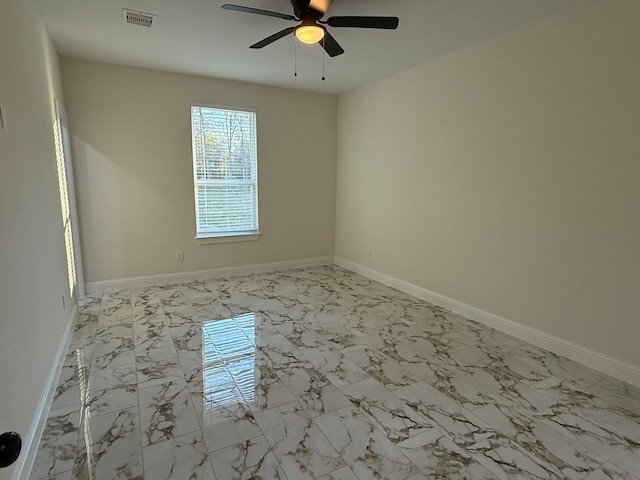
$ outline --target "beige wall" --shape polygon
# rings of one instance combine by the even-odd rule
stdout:
[[[71,315],[66,269],[53,133],[54,110],[53,97],[62,100],[57,56],[39,19],[30,7],[30,2],[22,0],[3,0],[0,5],[0,101],[5,107],[9,129],[0,130],[0,386],[0,431],[17,430],[26,442],[32,420]],[[8,479],[12,473],[12,467],[0,470],[0,479]],[[67,310],[63,310],[61,296],[65,295]]]
[[[90,282],[318,257],[333,255],[335,196],[336,120],[337,98],[333,96],[76,60],[64,58],[61,63],[66,104],[72,133],[80,226],[86,281]],[[221,105],[257,108],[260,229],[263,235],[258,241],[208,245],[200,245],[196,242],[190,131],[190,107],[192,100]],[[184,250],[184,262],[176,261],[176,250]]]
[[[636,365],[640,365],[640,84],[640,3],[636,0],[603,0],[585,4],[339,97],[337,189],[336,255],[343,258]]]

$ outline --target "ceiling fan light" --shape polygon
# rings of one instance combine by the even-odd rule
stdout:
[[[320,27],[316,25],[302,25],[296,29],[295,34],[298,39],[302,42],[306,44],[314,44],[320,41],[324,36],[324,30]]]

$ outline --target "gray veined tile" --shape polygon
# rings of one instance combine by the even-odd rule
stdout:
[[[625,415],[614,408],[608,408],[595,402],[590,405],[572,406],[573,411],[583,417],[604,428],[620,437],[640,444],[640,417],[635,416]]]
[[[84,421],[82,433],[80,437],[80,452],[76,459],[74,466],[74,479],[98,479],[103,478],[129,480],[143,480],[142,449],[140,442],[140,427],[138,411],[138,407],[131,408],[93,417],[87,416]]]
[[[423,415],[412,409],[404,402],[372,378],[342,388],[341,390],[355,406],[364,412],[367,417],[379,427],[392,442],[396,443],[424,432],[431,428],[431,424]]]
[[[81,314],[98,314],[100,310],[101,299],[102,295],[99,294],[95,296],[87,295],[84,297],[78,299],[78,309]]]
[[[198,324],[200,321],[195,310],[192,305],[184,305],[180,306],[174,307],[167,306],[163,307],[166,319],[170,327],[175,327],[187,324]]]
[[[203,393],[201,392],[191,393],[191,397],[198,420],[203,426],[217,425],[228,420],[243,419],[241,418],[251,419],[251,416],[246,412],[250,409],[236,385],[218,385],[215,390],[211,389]]]
[[[131,303],[134,308],[139,306],[156,305],[160,305],[160,300],[155,287],[143,287],[145,288],[133,289],[131,291]]]
[[[123,348],[127,349],[133,347],[133,329],[132,325],[112,325],[100,326],[98,323],[95,342],[96,342],[95,351],[99,353],[112,350],[115,348]]]
[[[139,389],[140,413],[143,446],[146,446],[181,436],[198,430],[200,426],[185,382],[185,380],[165,383]]]
[[[183,283],[179,288],[186,297],[190,299],[194,299],[205,298],[209,300],[214,301],[216,297],[213,292],[204,281],[194,281],[193,282]]]
[[[586,388],[603,379],[605,375],[590,368],[568,359],[554,354],[541,348],[528,344],[524,344],[505,358],[504,362],[515,375],[523,382],[536,382],[552,376],[568,380],[582,388]]]
[[[359,480],[350,468],[345,466],[320,478],[319,480]]]
[[[138,404],[138,398],[136,374],[135,366],[130,365],[107,370],[96,370],[89,376],[87,396],[87,404],[90,409],[92,415],[98,415],[139,405]]]
[[[135,364],[135,353],[133,349],[118,349],[102,354],[94,354],[92,362],[92,369],[110,369]]]
[[[121,300],[130,300],[131,297],[130,290],[126,289],[121,289],[119,290],[115,290],[102,293],[102,304],[105,305],[109,304],[112,302],[116,303]]]
[[[137,371],[137,378],[139,389],[157,384],[166,382],[173,379],[183,379],[183,372],[181,368],[176,350],[173,345],[156,348],[148,349],[144,354],[136,355],[135,360]]]
[[[202,393],[203,389],[203,378],[202,365],[193,369],[185,371],[184,378],[186,382],[188,388],[190,392]]]
[[[68,350],[64,359],[63,366],[67,367],[68,366],[76,367],[81,366],[88,366],[92,363],[93,347],[93,340],[89,345],[85,346],[70,346]]]
[[[188,323],[180,325],[168,327],[174,345],[178,351],[184,351],[201,352],[203,348],[205,334],[202,325],[197,323]]]
[[[202,416],[200,419],[205,440],[209,451],[212,452],[241,442],[261,435],[262,432],[255,418],[246,404],[232,399],[227,402],[220,402],[216,400],[211,404],[205,396],[205,402],[203,405]]]
[[[80,429],[80,411],[76,410],[69,413],[51,416],[47,419],[31,473],[31,479],[37,479],[53,477],[58,474],[72,469],[78,452],[78,441]]]
[[[53,400],[50,409],[52,413],[66,407],[76,406],[78,410],[82,404],[86,402],[86,394],[84,398],[80,386],[81,381],[86,384],[89,371],[89,367],[80,367],[76,365],[65,365],[62,369],[59,381],[55,391]]]
[[[71,366],[84,365],[88,366],[91,364],[95,342],[95,338],[94,337],[87,339],[73,337],[68,348],[64,362],[64,366]]]
[[[383,339],[384,345],[379,348],[380,352],[387,356],[407,371],[417,380],[424,380],[431,383],[437,379],[437,375],[435,370],[435,366],[441,364],[444,356],[433,344],[431,339],[426,339],[414,334],[406,338],[403,336],[393,336]]]
[[[103,310],[113,308],[120,305],[124,303],[130,303],[131,297],[130,290],[126,289],[121,289],[116,291],[104,292],[101,299],[101,306]]]
[[[121,325],[132,325],[132,309],[130,300],[124,299],[116,299],[106,302],[103,297],[98,322],[98,328],[102,328],[110,326]]]
[[[475,416],[487,423],[506,436],[514,440],[527,451],[557,468],[561,473],[562,478],[579,480],[596,470],[605,460],[538,420],[520,412],[516,408],[500,407],[493,405],[489,405],[473,412]]]
[[[132,326],[122,325],[116,325],[103,328],[98,327],[95,344],[93,350],[92,367],[99,369],[106,369],[133,364],[135,360],[135,354],[133,348],[133,331]]]
[[[497,349],[501,352],[507,352],[519,349],[527,344],[523,341],[512,336],[498,331],[492,328],[485,327],[479,324],[477,324],[467,319],[463,319],[472,329],[476,330],[476,335],[482,345],[485,345],[492,349]],[[456,314],[446,314],[450,317]]]
[[[396,480],[403,480],[412,475],[418,473],[418,470],[370,420],[355,407],[351,406],[322,416],[314,420],[319,427],[360,480],[378,480],[383,479]]]
[[[546,404],[544,408],[560,405],[570,407],[573,412],[588,419],[623,438],[628,438],[640,442],[640,416],[629,410],[634,408],[631,401],[624,405],[620,402],[613,405],[589,390],[580,388],[572,382],[551,377],[534,385],[535,390],[542,391],[553,401]]]
[[[256,345],[257,351],[265,357],[270,363],[274,369],[279,369],[292,366],[309,363],[306,357],[290,342],[282,335],[279,334],[265,338],[263,344]]]
[[[250,314],[240,315],[235,317],[234,320],[236,323],[254,344],[261,344],[263,339],[279,333],[278,329],[273,325],[266,315],[259,313],[252,313]]]
[[[91,372],[89,377],[90,387],[90,391],[97,390],[107,390],[113,388],[124,386],[136,386],[136,370],[135,365],[126,365],[115,369],[103,370],[96,370]]]
[[[228,370],[234,382],[237,386],[245,401],[254,413],[271,408],[293,402],[297,400],[282,382],[270,365],[260,354],[254,356],[252,355],[226,364]]]
[[[65,472],[59,473],[55,473],[43,478],[39,479],[35,479],[31,477],[32,480],[72,480],[73,476],[73,470],[70,470]]]
[[[548,409],[537,413],[536,417],[540,418],[548,425],[586,448],[596,452],[611,463],[636,476],[640,477],[640,443],[632,439],[626,438],[611,430],[579,414],[571,406],[555,405]]]
[[[351,384],[367,379],[369,376],[365,371],[340,352],[332,350],[312,350],[304,353],[308,359],[320,372],[326,376],[329,381],[339,388]]]
[[[191,433],[151,445],[143,448],[145,478],[156,480],[182,479],[197,480],[209,480],[215,478],[207,449],[200,430]]]
[[[453,416],[461,414],[465,411],[461,405],[432,386],[424,382],[419,382],[393,391],[394,395],[405,401],[411,408],[421,413],[428,418],[435,413],[439,413],[444,416]]]
[[[353,351],[345,355],[376,380],[391,390],[412,384],[420,380],[420,378],[410,372],[400,365],[400,363],[373,349],[366,348]]]
[[[460,414],[452,415],[443,415],[437,411],[429,415],[439,430],[451,438],[457,445],[465,450],[479,463],[489,470],[498,478],[504,479],[513,478],[563,478],[562,470],[543,456],[538,456],[539,452],[531,452],[510,437],[502,434],[469,412],[463,410]]]
[[[640,418],[640,387],[635,387],[619,380],[608,377],[587,389],[587,391],[593,394],[612,410],[631,417]]]
[[[449,350],[446,354],[446,359],[456,363],[454,364],[461,367],[480,366],[489,366],[495,359],[478,345],[472,345],[462,348]]]
[[[152,349],[173,345],[173,340],[170,334],[169,327],[165,324],[161,322],[147,323],[138,322],[140,323],[134,323],[133,329],[134,335],[134,349],[137,355],[143,354]]]
[[[638,477],[634,476],[622,469],[610,463],[605,463],[591,473],[591,474],[584,478],[584,480],[638,480]]]
[[[250,480],[254,479],[269,480],[286,480],[284,473],[264,436],[258,436],[216,451],[211,454],[211,458],[217,478],[228,480]]]
[[[298,480],[318,478],[343,466],[344,462],[335,449],[300,405],[296,403],[292,403],[255,414],[259,424],[288,478]]]
[[[74,339],[81,338],[93,339],[97,331],[98,314],[91,314],[81,313],[78,317],[76,324],[74,325],[73,336]]]
[[[199,319],[204,322],[210,321],[214,321],[231,318],[236,314],[242,314],[244,309],[239,308],[232,305],[224,305],[217,302],[213,303],[210,303],[210,299],[207,298],[203,299],[192,299],[192,305]]]
[[[315,351],[319,349],[327,349],[326,342],[331,339],[331,335],[324,332],[320,326],[309,320],[306,322],[292,321],[281,324],[276,327],[277,331],[290,341],[295,347],[303,353],[310,351]]]
[[[277,302],[272,302],[272,305],[268,306],[260,306],[255,310],[265,317],[277,328],[287,322],[296,321],[301,321],[309,311],[309,307],[300,303],[292,303],[288,308],[284,308]]]
[[[349,399],[339,390],[325,377],[309,363],[288,367],[277,370],[277,374],[284,384],[311,416],[316,416],[351,405]]]
[[[163,324],[167,323],[162,307],[159,302],[156,304],[151,304],[132,306],[132,316],[133,324],[148,324],[152,325],[157,324]]]
[[[401,452],[407,456],[425,475],[421,478],[431,478],[453,480],[471,479],[476,480],[486,479],[490,480],[495,478],[494,474],[490,472],[475,460],[466,452],[451,440],[436,429],[430,429],[416,436],[403,441],[397,445]]]
[[[174,307],[182,305],[189,305],[190,303],[189,299],[186,296],[180,289],[158,289],[157,293],[163,307]]]
[[[498,363],[493,363],[488,367],[455,367],[445,366],[438,370],[438,380],[432,384],[438,389],[457,401],[466,409],[472,411],[488,404],[497,404],[517,407],[534,411],[549,405],[549,399],[543,395],[538,395],[527,389],[527,385],[518,382],[516,378],[512,376]]]
[[[186,377],[191,398],[198,421],[203,427],[214,426],[232,420],[245,418],[249,422],[242,425],[249,427],[252,421],[253,417],[247,414],[248,407],[239,389],[224,366],[220,365],[214,368],[207,368],[204,372],[200,369],[195,369],[187,373]],[[237,441],[245,440],[241,438]]]
[[[205,363],[202,351],[184,350],[178,350],[177,354],[180,366],[185,373],[195,369],[201,369]]]

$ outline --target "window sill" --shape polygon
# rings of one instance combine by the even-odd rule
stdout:
[[[213,244],[230,243],[250,241],[256,241],[261,237],[261,233],[251,233],[249,234],[240,234],[226,235],[207,237],[195,237],[197,242],[201,245]]]

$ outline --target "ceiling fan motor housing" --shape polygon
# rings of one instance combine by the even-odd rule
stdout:
[[[307,22],[314,22],[322,17],[325,14],[310,7],[310,0],[291,0],[295,16],[300,19]]]

